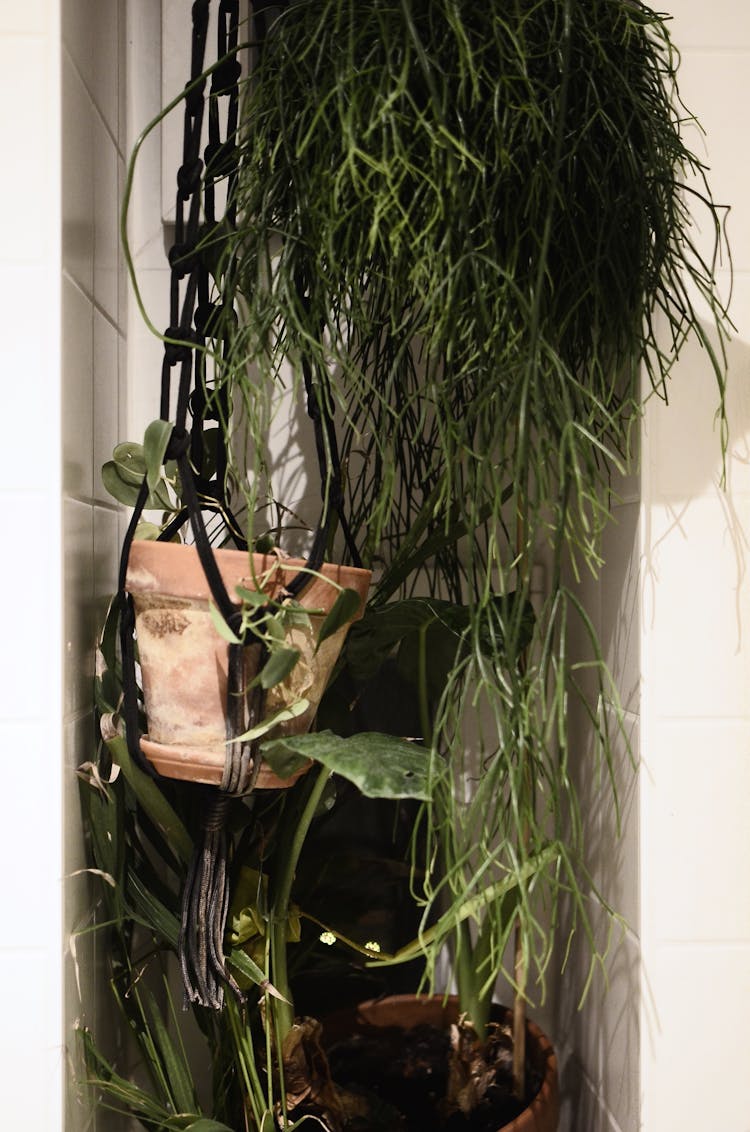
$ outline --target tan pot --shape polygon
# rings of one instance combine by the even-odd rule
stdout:
[[[394,995],[361,1003],[352,1011],[343,1011],[332,1016],[324,1022],[325,1041],[331,1043],[356,1030],[357,1026],[398,1027],[409,1030],[423,1024],[446,1030],[459,1019],[458,997],[451,996],[446,1000],[436,996]],[[538,1093],[521,1115],[509,1123],[504,1124],[497,1132],[556,1132],[559,1119],[559,1094],[556,1057],[551,1043],[542,1031],[532,1022],[527,1020],[526,1050],[528,1059],[542,1075],[542,1084]],[[502,1016],[508,1013],[504,1007],[492,1007]]]
[[[138,540],[131,547],[125,585],[134,600],[138,654],[149,734],[141,739],[142,752],[163,776],[219,786],[224,772],[226,743],[225,711],[227,688],[228,648],[214,627],[209,611],[210,590],[195,547]],[[304,714],[273,731],[275,735],[307,732],[347,633],[347,625],[325,640],[315,654],[319,626],[340,592],[325,579],[357,591],[362,598],[360,617],[369,587],[370,571],[325,564],[297,599],[307,609],[323,612],[311,614],[312,630],[301,626],[289,627],[287,642],[302,652],[299,660],[286,680],[268,691],[266,704],[269,715],[303,697],[311,704]],[[227,592],[234,601],[238,584],[249,590],[261,589],[271,598],[277,597],[304,562],[219,548],[214,553]],[[275,788],[290,785],[294,779],[280,780],[264,764],[261,768],[256,787]],[[248,650],[245,674],[248,682],[257,674],[253,667],[254,650]]]

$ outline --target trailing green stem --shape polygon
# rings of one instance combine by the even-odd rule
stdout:
[[[294,1010],[288,976],[287,951],[287,932],[292,888],[297,866],[309,828],[317,810],[331,771],[324,767],[316,767],[294,788],[295,796],[290,806],[286,809],[278,835],[280,848],[274,856],[280,871],[273,878],[273,894],[268,928],[270,943],[271,976],[273,984],[285,1000],[272,999],[271,1006],[277,1038],[281,1043],[294,1023]]]

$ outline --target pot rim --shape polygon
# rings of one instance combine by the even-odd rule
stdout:
[[[501,1126],[496,1132],[553,1132],[559,1122],[559,1087],[556,1055],[551,1041],[536,1023],[526,1018],[526,1031],[534,1050],[533,1061],[543,1072],[542,1082],[538,1091],[521,1114],[512,1121]],[[460,1009],[458,996],[399,994],[367,1000],[332,1015],[331,1020],[341,1024],[347,1014],[355,1022],[385,1026],[398,1024],[393,1018],[402,1008],[425,1010],[425,1018],[415,1020],[405,1029],[410,1029],[424,1021],[434,1025],[446,1026],[458,1020]],[[493,1002],[493,1011],[510,1013],[509,1008]],[[439,1012],[437,1021],[427,1018],[427,1013]],[[379,1024],[377,1018],[383,1011],[388,1015]],[[530,1051],[527,1043],[527,1058]]]
[[[211,592],[195,545],[134,539],[129,554],[126,577],[126,588],[133,593],[169,594],[175,597],[209,601]],[[238,605],[242,602],[233,590],[238,583],[256,591],[260,580],[270,599],[277,596],[294,575],[307,567],[307,560],[226,548],[217,548],[212,551],[231,601]],[[329,581],[358,591],[364,600],[369,589],[371,570],[325,562],[310,577],[310,582],[303,594],[314,587],[319,590]]]

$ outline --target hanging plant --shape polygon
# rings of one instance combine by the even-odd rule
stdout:
[[[267,926],[264,970],[230,953],[235,966],[265,990],[268,1026],[249,1028],[233,999],[210,1037],[219,1060],[232,1050],[231,1083],[216,1106],[217,1117],[264,1130],[278,1113],[343,1129],[346,1119],[310,1081],[283,1082],[300,1060],[317,1061],[315,1027],[299,1028],[290,999],[286,947],[296,866],[333,769],[372,791],[377,726],[418,740],[415,772],[386,774],[388,797],[411,795],[425,802],[414,840],[414,877],[422,919],[419,940],[390,954],[359,948],[380,969],[422,957],[428,986],[447,944],[467,1024],[456,1039],[451,1079],[458,1084],[489,1050],[490,1005],[499,975],[506,974],[519,1002],[543,994],[564,895],[591,947],[591,974],[600,961],[587,910],[592,893],[566,727],[570,696],[587,704],[598,764],[610,769],[623,718],[591,619],[569,579],[601,567],[600,536],[610,514],[610,479],[631,457],[630,436],[646,395],[666,396],[669,372],[687,336],[697,335],[715,378],[724,445],[725,314],[713,284],[723,233],[700,160],[684,145],[674,52],[665,19],[635,0],[544,0],[516,2],[293,0],[276,20],[243,93],[226,219],[203,224],[198,250],[213,279],[205,356],[212,368],[202,396],[219,423],[232,501],[242,496],[250,543],[269,529],[282,543],[289,523],[289,501],[278,501],[269,435],[291,387],[326,424],[317,434],[325,505],[341,521],[347,558],[355,544],[378,578],[364,615],[353,627],[317,715],[318,734],[263,737],[262,753],[273,770],[287,778],[311,758],[323,768],[293,790],[277,824],[248,825],[243,842],[251,870],[267,863],[274,879],[247,914]],[[566,646],[574,620],[588,636],[598,703],[588,704]],[[695,240],[691,214],[701,206],[714,240],[708,261]],[[514,1037],[516,1091],[522,1096],[524,1026],[518,1009]],[[541,557],[548,565],[545,592],[535,594],[534,567]],[[513,970],[506,971],[504,955],[515,939]],[[255,1060],[264,1042],[265,1075]]]

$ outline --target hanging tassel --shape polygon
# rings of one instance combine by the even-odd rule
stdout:
[[[231,796],[215,789],[210,795],[205,811],[201,836],[195,847],[183,893],[181,926],[178,951],[186,997],[188,1001],[216,1010],[223,1007],[225,984],[240,998],[242,993],[236,982],[226,969],[223,952],[223,942],[229,905],[228,862],[229,839],[226,830],[226,815]]]
[[[236,739],[261,719],[265,705],[265,694],[259,686],[246,690],[248,653],[251,671],[257,671],[266,653],[262,645],[255,643],[246,648],[240,645],[229,645],[227,699],[227,755],[221,787],[207,792],[200,839],[195,846],[183,893],[178,953],[187,1001],[215,1010],[222,1010],[225,985],[241,1000],[243,993],[226,968],[224,957],[224,938],[230,899],[229,872],[230,839],[226,829],[226,816],[232,797],[252,791],[260,766],[259,744]]]

